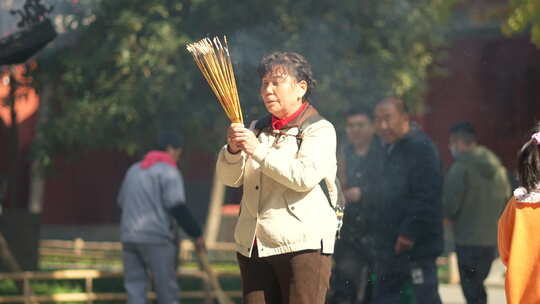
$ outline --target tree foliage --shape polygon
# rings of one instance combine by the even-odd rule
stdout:
[[[158,128],[181,128],[187,133],[189,142],[213,150],[221,143],[224,130],[228,124],[208,86],[185,49],[186,44],[208,35],[227,35],[237,78],[241,103],[248,122],[261,116],[264,110],[258,95],[259,82],[256,67],[262,55],[275,50],[290,50],[302,53],[312,63],[318,83],[313,100],[327,117],[337,122],[343,110],[354,104],[372,104],[382,97],[392,95],[403,97],[416,111],[421,111],[428,70],[434,61],[436,47],[443,42],[445,22],[453,0],[342,0],[337,3],[311,0],[239,1],[179,0],[97,0],[89,25],[80,26],[74,35],[75,42],[42,60],[39,75],[40,82],[54,82],[55,92],[49,122],[42,130],[44,141],[37,146],[43,158],[74,148],[82,150],[96,147],[118,149],[132,153],[148,148]]]
[[[540,1],[536,0],[510,0],[510,12],[502,28],[504,33],[509,35],[521,32],[530,29],[531,33],[531,40],[536,46],[540,48]]]

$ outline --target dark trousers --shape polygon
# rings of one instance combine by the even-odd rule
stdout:
[[[430,258],[412,261],[407,257],[403,256],[398,259],[394,259],[391,261],[377,261],[375,272],[377,278],[375,284],[372,304],[398,304],[401,300],[402,294],[404,294],[407,283],[411,283],[416,304],[440,304],[441,300],[438,291],[438,282],[436,260],[435,258]]]
[[[328,304],[355,304],[368,303],[369,299],[369,290],[371,286],[369,278],[371,272],[368,260],[355,248],[344,241],[340,240],[336,243],[335,252],[333,256],[335,264],[332,274],[330,295],[328,300]]]
[[[464,296],[468,304],[483,304],[487,303],[487,296],[484,284],[484,282],[490,271],[492,263],[495,258],[496,247],[488,246],[458,246],[456,248],[460,276],[460,280]]]
[[[169,304],[178,303],[179,289],[176,275],[176,271],[178,263],[178,251],[179,247],[177,242],[171,242],[169,243],[150,244],[148,243],[123,243],[124,284],[128,297],[127,303],[132,304],[142,304],[147,303],[147,299],[146,295],[149,290],[149,277],[151,276],[159,304]]]
[[[331,270],[331,256],[323,254],[317,250],[308,250],[291,253],[259,258],[255,247],[251,259],[239,254],[237,256],[240,268],[242,280],[243,303],[250,304],[324,304],[326,295],[328,289]]]

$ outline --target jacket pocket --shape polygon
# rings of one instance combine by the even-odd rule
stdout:
[[[307,193],[308,192],[298,192],[288,189],[283,193],[283,197],[286,208],[290,215],[291,215],[301,222],[302,222],[303,218],[302,212],[305,207],[305,201],[304,199]]]
[[[320,195],[324,196],[321,189],[313,189],[308,192],[297,192],[289,189],[284,192],[283,196],[285,203],[287,209],[289,213],[297,219],[302,222],[309,222],[310,218],[316,214],[319,206]]]

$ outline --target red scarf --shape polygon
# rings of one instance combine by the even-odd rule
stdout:
[[[308,102],[304,102],[296,112],[289,116],[280,119],[274,116],[272,116],[272,121],[271,125],[273,130],[280,130],[301,114],[309,104]]]
[[[140,164],[141,168],[146,169],[150,167],[159,162],[161,162],[169,165],[176,168],[177,167],[176,162],[173,158],[172,156],[165,152],[161,151],[150,151],[150,152],[146,154],[144,158],[141,162]]]

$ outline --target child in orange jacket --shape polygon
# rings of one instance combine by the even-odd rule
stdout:
[[[518,156],[518,175],[522,187],[515,190],[514,195],[508,203],[499,221],[498,234],[499,249],[502,262],[507,266],[506,280],[505,284],[507,303],[514,304],[540,304],[540,232],[538,226],[540,222],[540,132],[532,135],[531,139],[521,149]]]

